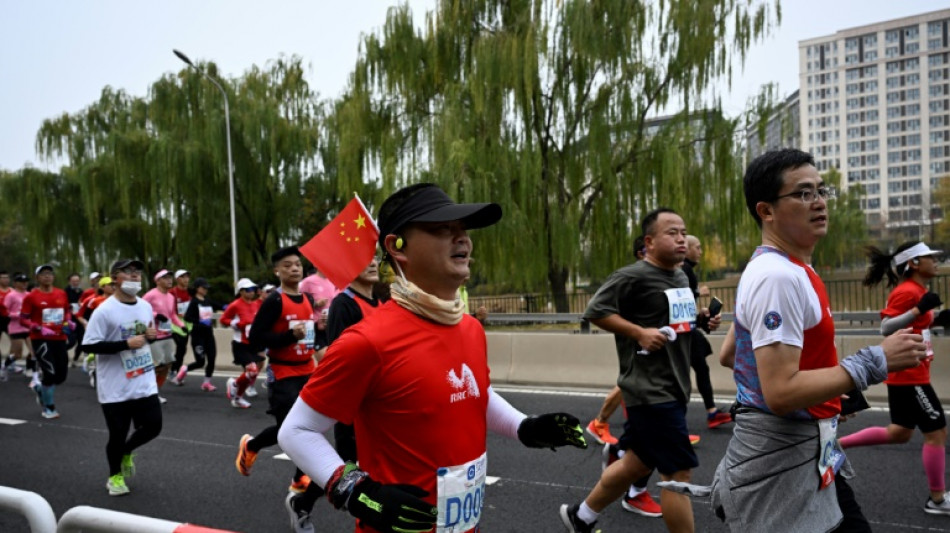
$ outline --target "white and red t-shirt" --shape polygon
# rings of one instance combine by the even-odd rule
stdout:
[[[908,279],[897,285],[888,296],[887,305],[880,313],[882,318],[900,316],[915,307],[928,289],[915,281]],[[922,360],[919,366],[901,371],[889,373],[885,383],[892,385],[922,385],[930,383],[930,369],[931,361],[928,359]],[[932,310],[918,316],[911,324],[914,333],[924,335],[926,342],[930,337],[929,328],[935,318]]]
[[[780,343],[801,348],[799,368],[805,370],[838,366],[834,326],[829,302],[823,282],[810,266],[771,247],[759,246],[741,277],[737,291],[735,311],[736,354],[734,372],[739,403],[771,413],[763,397],[754,351],[759,347]],[[840,413],[840,399],[836,398],[789,414],[785,418],[814,419],[828,418]]]
[[[16,290],[10,290],[3,299],[2,303],[9,313],[10,318],[10,322],[8,326],[8,333],[12,335],[17,334],[28,333],[28,329],[21,324],[20,319],[20,314],[23,300],[27,294],[26,292],[20,292]]]
[[[175,297],[177,313],[179,317],[183,317],[191,299],[191,296],[186,288],[185,289],[175,286],[168,291]]]
[[[30,327],[30,338],[36,340],[67,340],[67,336],[63,332],[63,325],[71,316],[68,298],[64,290],[54,287],[48,292],[44,292],[37,288],[28,293],[24,299],[21,308],[21,321],[26,320],[25,326]],[[55,334],[48,336],[44,336],[38,327],[46,327]]]
[[[234,324],[237,323],[238,328],[234,330],[233,339],[236,343],[249,344],[248,336],[255,316],[261,307],[262,302],[259,298],[248,302],[239,297],[230,304],[218,320],[224,325],[234,329]]]
[[[333,419],[355,426],[360,467],[381,483],[412,484],[430,493],[425,499],[434,505],[447,503],[450,522],[458,520],[452,494],[445,495],[446,473],[465,471],[470,475],[483,476],[486,449],[487,413],[490,380],[485,333],[480,323],[468,314],[455,326],[441,325],[425,319],[390,301],[357,324],[349,328],[333,342],[299,397],[313,409]],[[365,527],[356,531],[373,531]]]
[[[155,318],[154,322],[154,326],[157,331],[157,339],[163,339],[171,337],[172,333],[172,325],[180,327],[185,327],[182,321],[178,316],[175,297],[170,291],[163,293],[159,288],[153,288],[141,298],[151,305],[153,312],[153,316],[162,315],[167,319],[162,321]]]

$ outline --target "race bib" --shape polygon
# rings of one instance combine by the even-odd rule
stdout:
[[[130,379],[150,371],[154,371],[154,365],[149,347],[146,345],[139,349],[122,351],[120,354],[126,377]]]
[[[830,485],[834,480],[836,474],[844,463],[845,459],[845,455],[837,446],[836,432],[839,418],[835,416],[830,418],[818,420],[820,444],[820,452],[817,466],[820,478],[820,485],[819,490],[823,489]]]
[[[931,331],[928,327],[928,329],[924,329],[921,333],[923,338],[923,342],[925,346],[925,351],[927,360],[932,360],[934,356],[933,346],[932,343]]]
[[[172,329],[172,324],[170,320],[166,320],[162,321],[157,321],[157,331],[167,333],[171,333]]]
[[[315,337],[314,320],[289,320],[289,328],[292,329],[298,324],[305,324],[306,332],[305,336],[297,341],[297,345],[305,345],[311,348],[314,344]]]
[[[664,291],[667,297],[669,306],[669,326],[677,333],[683,333],[688,332],[694,329],[697,312],[695,300],[691,289],[687,288],[673,288]]]
[[[198,310],[199,320],[206,320],[213,319],[214,314],[214,310],[211,306],[199,305]]]
[[[189,302],[180,302],[176,304],[177,310],[177,312],[179,316],[183,316],[187,310],[187,308],[189,304]]]
[[[42,310],[41,320],[44,325],[52,325],[59,326],[63,325],[65,313],[63,308],[46,308]]]
[[[77,314],[80,308],[80,304],[78,303],[72,303],[70,304],[71,312],[74,316],[75,315]]]
[[[469,531],[477,528],[484,503],[485,483],[487,467],[487,453],[483,453],[480,457],[462,465],[439,468],[437,472],[437,502],[438,506],[437,533],[452,533]]]

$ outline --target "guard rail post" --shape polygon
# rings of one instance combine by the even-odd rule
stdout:
[[[55,531],[59,533],[127,533],[131,531],[138,533],[234,533],[223,530],[202,527],[189,524],[87,506],[77,506],[64,513]]]
[[[56,517],[49,503],[37,493],[8,487],[0,486],[0,508],[15,512],[26,517],[32,533],[52,533],[56,531]]]

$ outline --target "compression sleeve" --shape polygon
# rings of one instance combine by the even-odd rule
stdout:
[[[900,315],[892,317],[883,317],[881,323],[881,332],[883,336],[888,336],[903,328],[910,326],[917,318],[913,313],[912,309]]]
[[[115,354],[130,349],[127,340],[122,340],[120,341],[104,341],[91,344],[82,344],[82,348],[83,352],[94,354]]]
[[[528,416],[515,408],[506,400],[495,392],[493,388],[489,385],[489,397],[487,411],[487,426],[489,430],[497,434],[511,438],[518,439],[518,427]]]
[[[281,448],[301,470],[320,486],[324,487],[337,469],[344,463],[327,439],[324,434],[335,425],[335,420],[320,413],[298,398],[282,424],[278,436],[278,441]]]

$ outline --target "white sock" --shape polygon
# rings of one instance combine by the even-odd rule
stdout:
[[[628,491],[628,497],[630,498],[634,498],[640,494],[646,491],[646,488],[639,488],[634,485],[631,485]]]
[[[622,458],[625,455],[626,451],[622,449],[618,449],[617,454],[618,459]]]
[[[599,517],[600,513],[594,512],[587,504],[585,500],[579,507],[577,515],[578,518],[588,524],[593,524]]]

